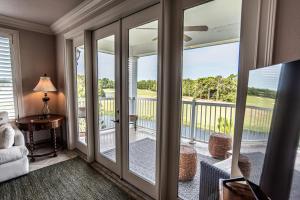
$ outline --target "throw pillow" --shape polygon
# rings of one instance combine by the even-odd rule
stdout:
[[[14,143],[14,137],[15,133],[13,128],[12,127],[9,123],[5,123],[7,124],[2,124],[0,127],[0,149],[6,149],[12,147]]]

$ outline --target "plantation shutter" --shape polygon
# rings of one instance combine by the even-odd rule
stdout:
[[[0,36],[0,111],[7,111],[9,115],[10,120],[11,119],[15,118],[15,99],[14,95],[13,72],[12,68],[11,49],[11,45],[10,38],[6,37]]]

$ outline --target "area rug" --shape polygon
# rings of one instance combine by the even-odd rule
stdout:
[[[100,174],[92,168],[84,161],[78,157],[70,160],[66,161],[38,170],[32,172],[27,175],[5,182],[0,184],[0,200],[7,200],[60,200],[64,199],[67,200],[119,200],[130,199],[130,197],[113,183]]]

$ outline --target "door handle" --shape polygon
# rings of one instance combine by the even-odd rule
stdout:
[[[115,123],[119,123],[119,119],[115,120],[110,120]]]

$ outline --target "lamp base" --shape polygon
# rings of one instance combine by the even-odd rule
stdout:
[[[41,118],[45,119],[49,118],[50,110],[48,105],[48,101],[51,99],[47,96],[47,93],[44,93],[44,98],[43,96],[42,100],[44,104],[41,112]]]

